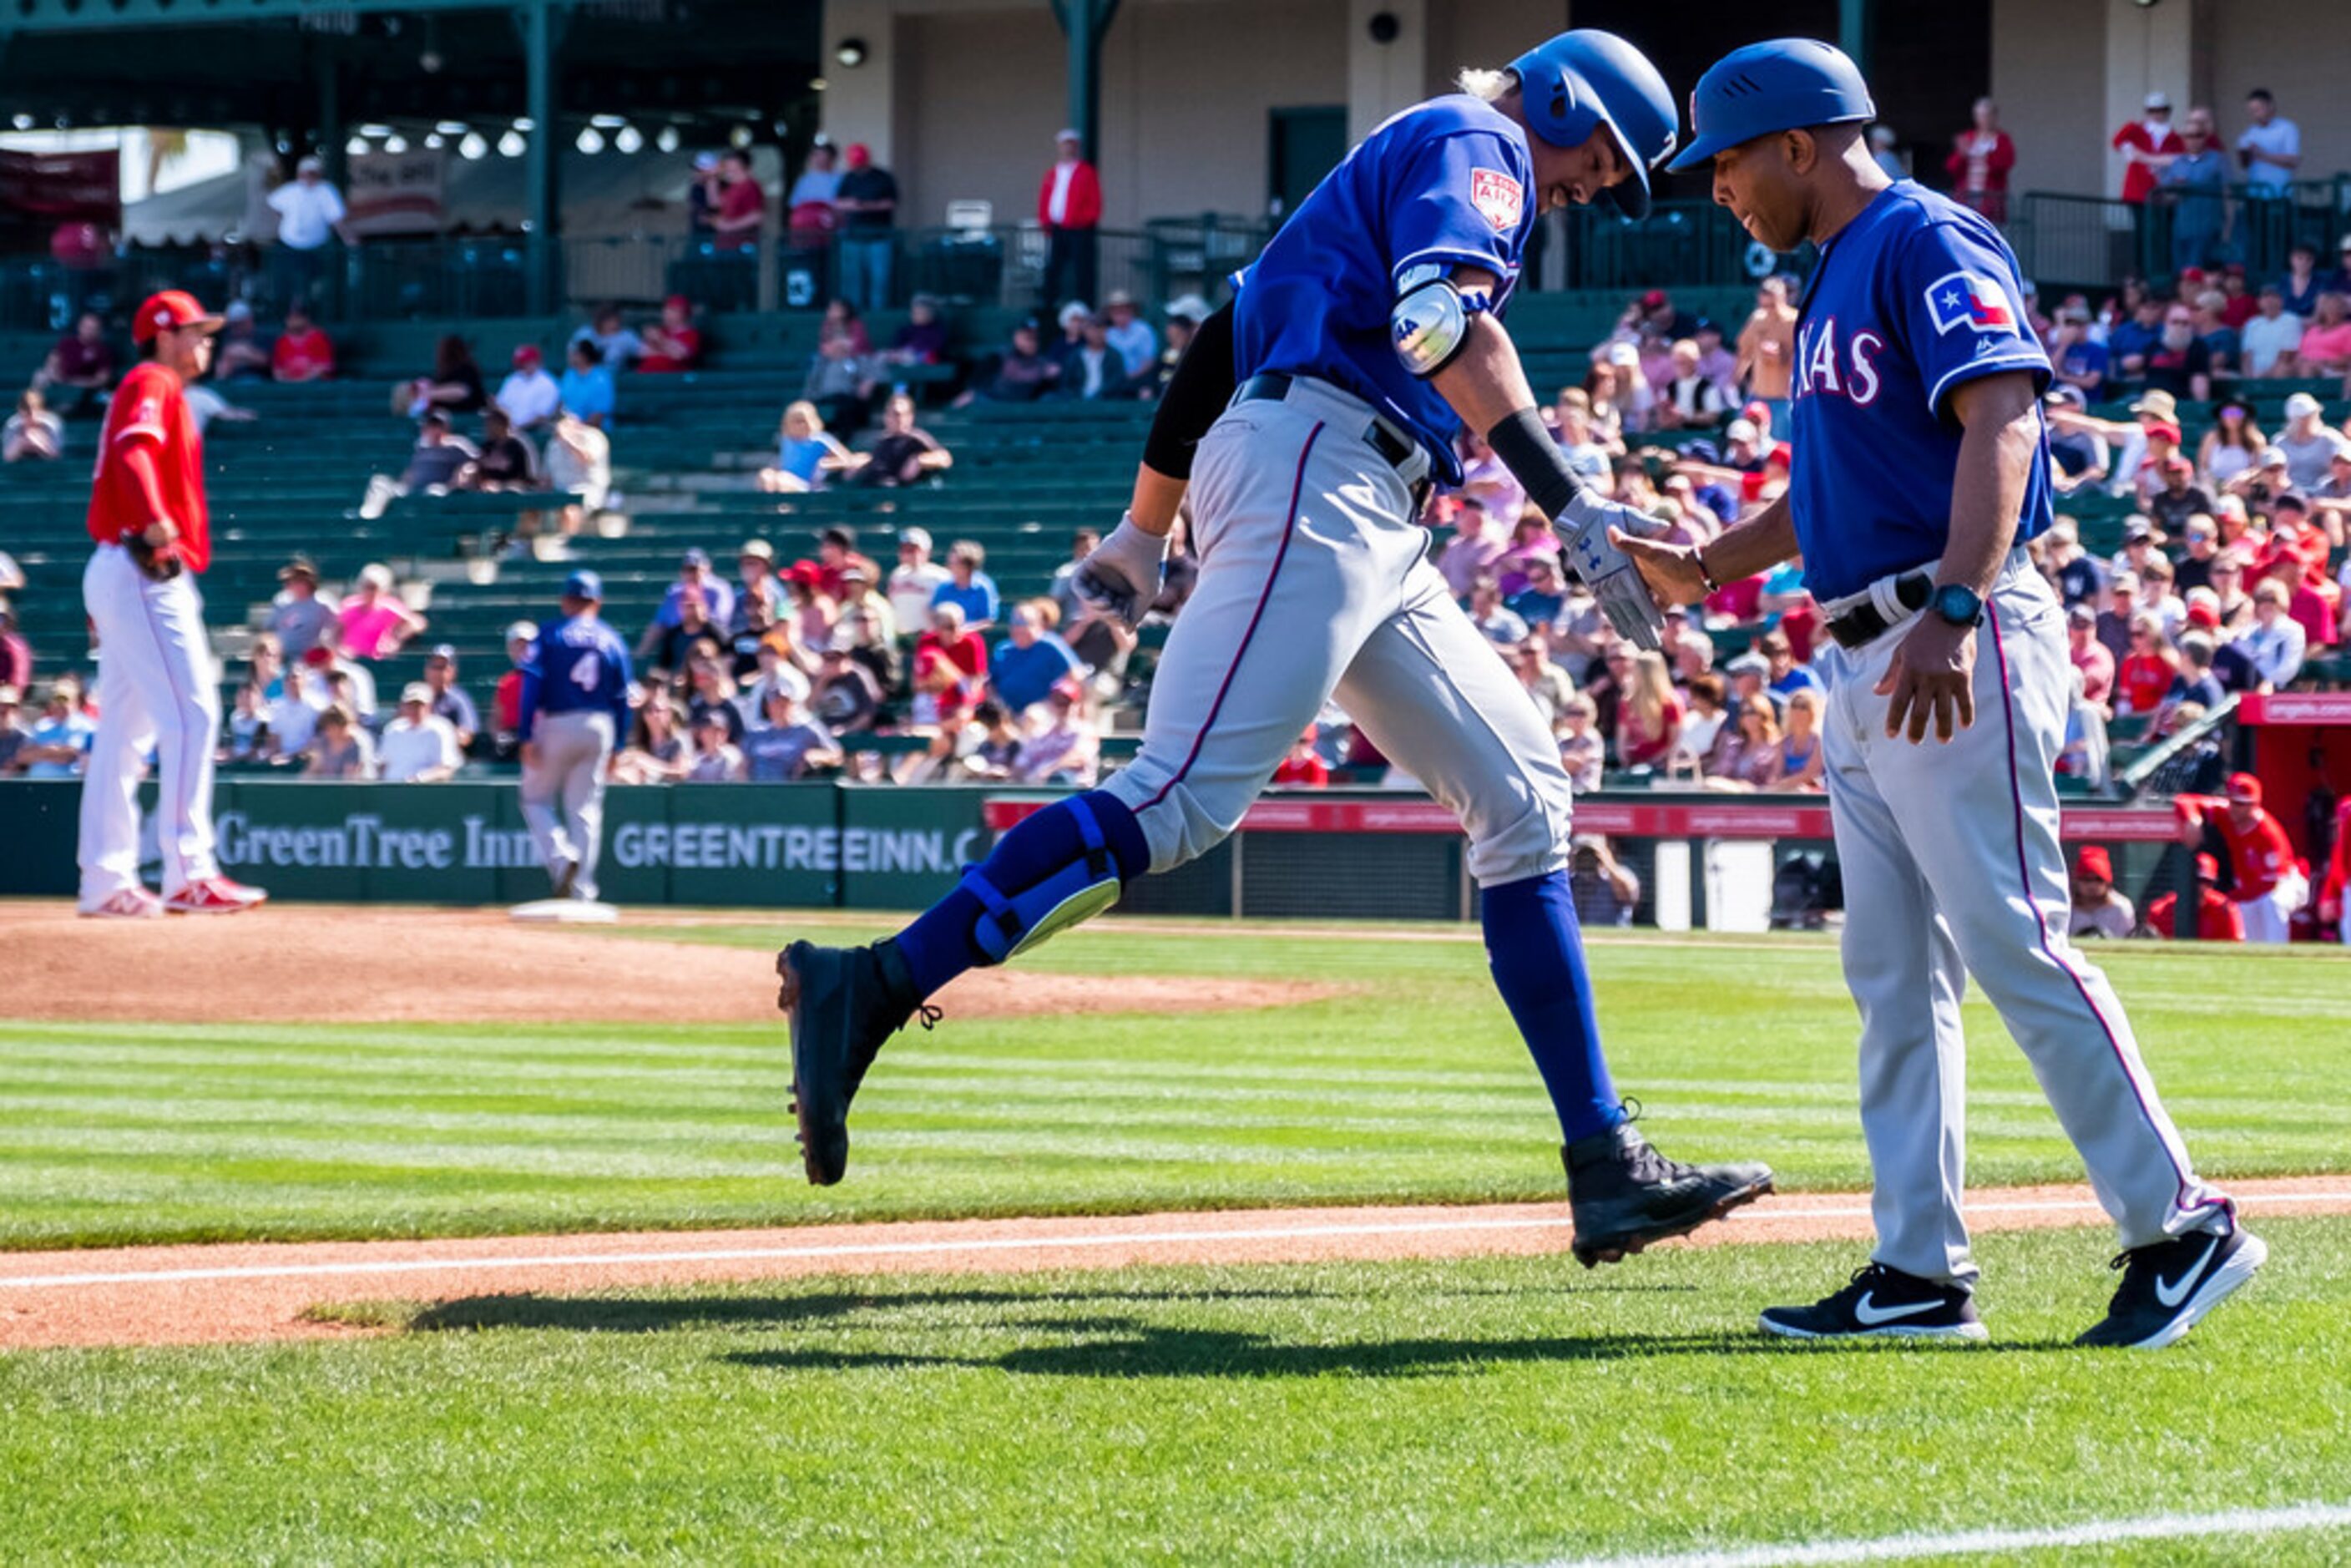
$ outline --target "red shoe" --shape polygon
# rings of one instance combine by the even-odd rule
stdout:
[[[141,885],[119,891],[99,904],[80,903],[78,913],[83,917],[142,919],[163,917],[164,904],[157,896]]]
[[[265,903],[267,895],[263,890],[240,884],[225,877],[217,875],[193,881],[162,899],[163,909],[179,914],[235,914]]]

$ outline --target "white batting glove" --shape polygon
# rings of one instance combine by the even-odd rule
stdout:
[[[1149,533],[1137,526],[1129,511],[1113,532],[1080,565],[1072,580],[1077,595],[1087,605],[1113,615],[1131,632],[1162,591],[1169,538]]]
[[[1607,538],[1612,527],[1634,538],[1653,538],[1667,533],[1666,526],[1628,506],[1586,495],[1571,504],[1558,520],[1564,539],[1564,564],[1592,589],[1601,608],[1618,634],[1644,651],[1661,651],[1664,617],[1636,566]]]

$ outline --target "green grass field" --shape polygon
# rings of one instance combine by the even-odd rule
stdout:
[[[1786,1346],[1751,1333],[1760,1306],[1820,1295],[1862,1259],[1855,1244],[1670,1250],[1590,1274],[1562,1258],[848,1279],[340,1309],[380,1338],[197,1349],[0,1354],[0,1551],[9,1562],[1509,1563],[1724,1549],[1733,1563],[1884,1560],[1753,1553],[1763,1545],[2000,1528],[2028,1532],[2013,1549],[1902,1561],[2296,1565],[2351,1563],[2351,1522],[2032,1550],[2030,1531],[2224,1511],[2351,1505],[2351,1219],[2267,1221],[2274,1261],[2253,1287],[2176,1350],[2153,1357],[2070,1349],[2111,1291],[2107,1235],[2088,1228],[1983,1239],[1989,1349],[1946,1352]],[[1470,943],[1098,925],[1038,956],[1055,969],[1332,978],[1356,988],[1339,998],[1260,1013],[949,1022],[892,1048],[860,1102],[851,1180],[823,1195],[801,1184],[784,1110],[779,1030],[0,1027],[0,1243],[393,1234],[1372,1199],[1559,1197],[1553,1127]],[[1601,940],[1593,955],[1619,1077],[1676,1153],[1766,1156],[1792,1186],[1859,1185],[1850,1013],[1831,946],[1802,940],[1687,944]],[[2334,953],[2186,953],[2136,946],[2105,955],[2191,1147],[2216,1175],[2351,1169],[2341,1020],[2351,966]],[[1972,1130],[1978,1182],[2078,1178],[2017,1053],[1978,1009]],[[774,930],[749,925],[664,935],[768,946]]]
[[[1476,941],[1289,936],[1264,926],[1214,936],[1107,925],[1076,933],[1023,963],[1073,972],[1245,975],[1340,981],[1348,995],[1274,1011],[947,1021],[893,1041],[859,1099],[851,1179],[822,1193],[804,1184],[791,1141],[781,1019],[773,1027],[0,1025],[0,1248],[226,1238],[366,1237],[1338,1201],[1557,1197],[1562,1191],[1548,1103],[1492,989]],[[1593,959],[1619,1088],[1641,1098],[1656,1141],[1681,1155],[1768,1158],[1787,1187],[1858,1187],[1867,1177],[1856,1122],[1852,1009],[1829,942],[1786,938],[1701,946],[1599,941]],[[2335,951],[2213,955],[2129,946],[2106,955],[2165,1092],[2203,1166],[2217,1175],[2298,1174],[2351,1161],[2340,1022],[2351,967]],[[2078,1178],[2078,1169],[2025,1066],[1987,1009],[1972,1006],[1972,1176],[1980,1185]],[[622,1009],[660,1010],[659,972],[632,958]],[[769,949],[778,925],[656,932]]]

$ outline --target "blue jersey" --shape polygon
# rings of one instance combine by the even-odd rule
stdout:
[[[1879,578],[1934,561],[1946,550],[1961,428],[1947,409],[1951,391],[1970,380],[1994,372],[2026,371],[2045,389],[2050,365],[2022,309],[2022,282],[2015,259],[1996,229],[1978,213],[1906,180],[1881,193],[1826,245],[1800,307],[1790,439],[1794,452],[1788,496],[1808,585],[1820,600],[1846,597]],[[2053,521],[2046,428],[2042,424],[2016,535],[2019,544],[2041,534]]]
[[[1380,126],[1320,183],[1239,278],[1235,318],[1235,369],[1239,378],[1277,371],[1316,377],[1355,393],[1411,431],[1430,454],[1437,476],[1450,484],[1461,478],[1451,444],[1460,421],[1432,385],[1410,374],[1393,348],[1390,319],[1401,276],[1423,265],[1477,267],[1499,278],[1491,307],[1500,312],[1518,279],[1523,246],[1536,214],[1531,161],[1524,131],[1480,99],[1449,95],[1400,112]]]
[[[552,620],[543,624],[522,670],[518,739],[529,740],[538,713],[609,712],[618,731],[625,726],[629,711],[630,657],[626,645],[609,625],[591,613],[574,618]]]

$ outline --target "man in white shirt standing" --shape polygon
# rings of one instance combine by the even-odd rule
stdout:
[[[2286,376],[2294,372],[2295,353],[2306,324],[2303,319],[2284,310],[2283,289],[2274,282],[2263,286],[2259,296],[2259,314],[2246,321],[2240,334],[2244,375],[2262,378]]]
[[[287,304],[315,302],[321,280],[327,276],[328,242],[338,237],[347,246],[357,242],[347,225],[348,210],[339,191],[325,180],[322,161],[313,154],[299,161],[295,180],[278,186],[266,200],[277,217],[277,253],[280,291]]]
[[[398,716],[384,727],[378,747],[382,779],[387,782],[442,782],[452,778],[462,762],[455,730],[448,720],[431,711],[434,693],[423,683],[412,683],[402,690]]]
[[[2257,88],[2248,95],[2247,109],[2252,123],[2240,136],[2235,145],[2248,182],[2262,196],[2283,196],[2301,162],[2300,133],[2295,123],[2276,114],[2273,95],[2265,88]]]
[[[500,385],[494,401],[506,413],[516,433],[544,431],[562,408],[559,383],[544,370],[542,351],[534,344],[524,343],[514,350],[511,360],[512,371]]]

